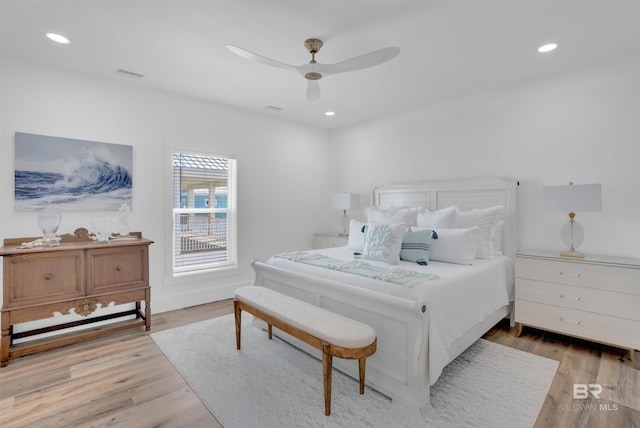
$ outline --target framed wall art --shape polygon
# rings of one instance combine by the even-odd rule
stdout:
[[[133,146],[15,132],[15,211],[38,211],[50,204],[61,211],[118,211],[122,204],[132,206],[132,178]]]

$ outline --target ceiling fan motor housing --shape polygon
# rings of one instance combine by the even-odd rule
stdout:
[[[323,42],[319,39],[315,38],[310,38],[306,40],[305,40],[304,44],[308,51],[313,54],[317,53],[321,48],[323,46]]]

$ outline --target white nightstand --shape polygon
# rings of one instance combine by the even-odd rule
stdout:
[[[346,246],[348,243],[348,236],[344,236],[340,235],[336,232],[337,233],[315,233],[313,240],[313,248],[316,249],[335,247]]]
[[[635,368],[640,369],[640,277],[640,259],[605,256],[588,255],[583,259],[572,259],[561,257],[555,252],[519,252],[515,258],[515,320],[517,324],[517,335],[521,333],[522,325],[544,329],[628,349]]]

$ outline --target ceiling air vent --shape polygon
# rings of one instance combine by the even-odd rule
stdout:
[[[129,77],[127,78],[141,79],[145,76],[144,75],[130,71],[122,69],[118,69],[117,68],[116,73],[122,76]]]

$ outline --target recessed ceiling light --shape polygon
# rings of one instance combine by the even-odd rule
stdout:
[[[53,41],[63,44],[69,44],[70,42],[68,38],[62,35],[54,33],[46,33],[46,36]]]
[[[328,116],[334,116],[335,114],[336,113],[332,111],[329,111],[325,112],[325,115]]]
[[[541,46],[538,48],[538,52],[543,53],[549,52],[555,50],[558,46],[558,44],[556,43],[550,43]]]

